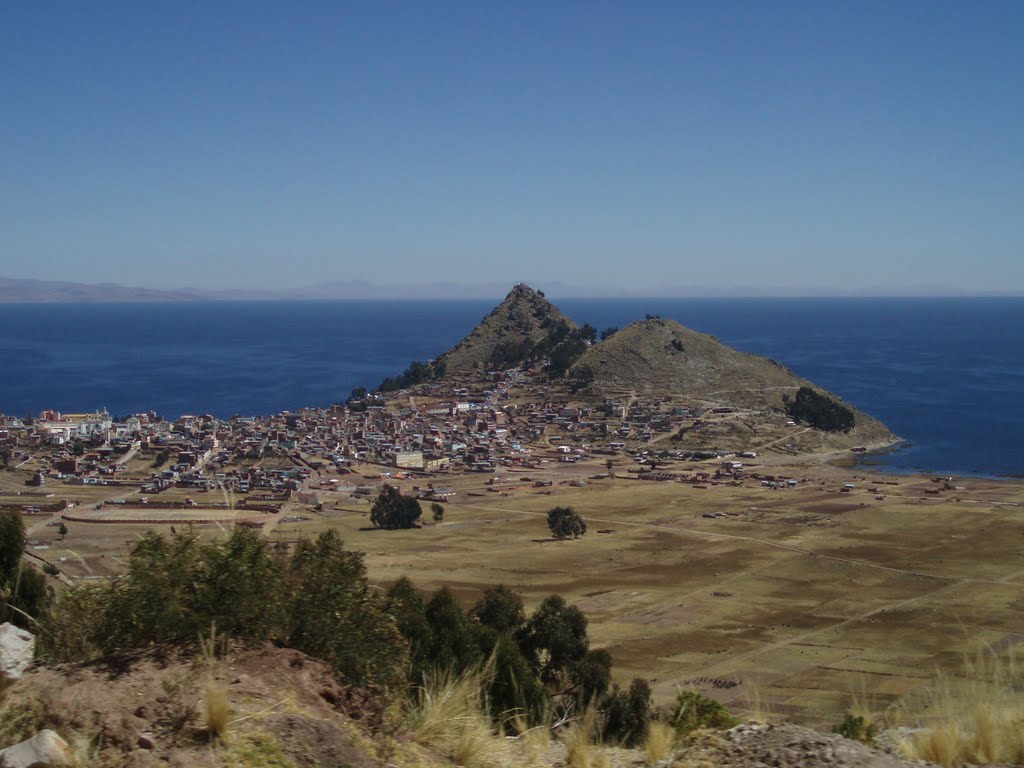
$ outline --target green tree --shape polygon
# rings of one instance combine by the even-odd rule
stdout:
[[[605,741],[609,742],[620,743],[627,747],[634,747],[640,744],[646,735],[651,705],[651,692],[649,684],[641,678],[634,678],[627,691],[623,692],[616,686],[611,693],[605,698],[600,707],[602,722],[602,734]]]
[[[487,694],[487,700],[494,719],[507,719],[512,712],[522,713],[531,725],[542,723],[549,708],[550,694],[537,677],[526,658],[513,638],[485,626],[481,632],[482,643],[486,656],[493,661],[493,671]]]
[[[194,568],[193,611],[203,626],[216,625],[217,630],[234,637],[271,638],[281,622],[280,601],[275,599],[283,563],[272,555],[267,541],[258,532],[245,528],[235,528],[226,540],[209,544],[202,547]]]
[[[374,683],[385,686],[398,686],[405,682],[407,668],[407,644],[399,631],[396,621],[387,611],[385,602],[376,598],[369,588],[362,556],[344,549],[342,541],[335,531],[326,531],[313,540],[303,539],[299,541],[283,575],[283,643],[323,660],[357,684]]]
[[[58,533],[63,541],[69,531],[65,523],[62,521],[58,528]]]
[[[414,528],[422,513],[418,500],[411,496],[404,495],[392,486],[385,484],[382,489],[371,510],[370,521],[376,527],[390,530]]]
[[[512,633],[518,630],[525,621],[524,603],[520,595],[503,584],[485,589],[484,593],[470,613],[483,625],[492,628],[502,634]]]
[[[576,674],[577,689],[576,693],[583,710],[604,697],[609,687],[611,679],[612,661],[611,655],[605,649],[592,649],[587,652],[580,662]]]
[[[439,523],[443,521],[445,511],[443,505],[437,502],[431,504],[432,515],[434,523]]]
[[[794,420],[805,423],[819,430],[848,432],[855,425],[855,416],[852,410],[830,397],[805,386],[800,387],[795,397],[791,399],[789,395],[784,395],[783,400],[786,412]]]
[[[386,594],[386,606],[388,611],[395,619],[400,632],[409,642],[414,661],[420,657],[419,647],[430,642],[430,625],[426,618],[426,602],[407,577],[403,576],[390,587]]]
[[[0,515],[0,623],[8,621],[25,628],[44,615],[53,593],[47,588],[43,574],[23,562],[22,557],[27,540],[22,517],[15,511],[2,511]]]
[[[27,539],[22,519],[18,513],[12,510],[0,511],[0,590],[6,589],[12,582],[20,566],[22,555],[25,549]]]
[[[571,507],[556,507],[549,511],[547,518],[548,527],[554,537],[560,539],[581,537],[586,533],[587,527],[585,522],[579,514]]]
[[[473,623],[459,604],[452,591],[447,587],[441,587],[426,604],[425,615],[430,628],[430,637],[428,646],[424,649],[429,665],[437,669],[450,669],[454,671],[462,671],[482,664],[485,660],[477,624]]]
[[[521,649],[543,683],[558,692],[564,693],[574,688],[578,682],[579,665],[588,652],[587,619],[577,607],[567,605],[562,597],[554,595],[544,600],[517,635]]]

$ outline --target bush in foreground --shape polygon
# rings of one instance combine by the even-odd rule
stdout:
[[[405,680],[407,646],[395,621],[369,587],[361,555],[344,549],[341,539],[331,530],[312,540],[300,540],[291,556],[272,552],[264,539],[249,529],[237,529],[224,541],[202,544],[191,534],[167,537],[149,532],[131,551],[126,574],[105,587],[85,586],[71,588],[45,617],[40,642],[41,654],[58,661],[76,661],[99,655],[116,654],[155,645],[193,645],[212,628],[240,641],[275,641],[324,660],[350,680],[362,684],[397,685]]]
[[[721,703],[694,690],[685,690],[679,692],[670,712],[669,721],[674,728],[678,736],[685,736],[701,727],[719,730],[731,728],[739,723]]]

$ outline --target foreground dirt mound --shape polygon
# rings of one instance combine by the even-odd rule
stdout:
[[[706,765],[721,768],[759,768],[766,765],[784,768],[906,768],[910,766],[932,766],[933,764],[920,761],[905,761],[886,751],[870,747],[835,734],[826,734],[796,725],[768,725],[749,724],[739,726],[721,734],[713,733],[697,738],[685,757],[694,766]]]
[[[368,752],[363,730],[354,724],[372,717],[364,692],[343,685],[326,666],[293,650],[266,647],[234,653],[213,662],[174,651],[149,653],[119,662],[33,669],[6,693],[0,737],[13,743],[43,728],[52,728],[72,744],[84,763],[91,765],[149,766],[292,765],[297,767],[346,764],[358,768],[378,765]],[[206,724],[210,689],[227,699],[226,737],[222,740],[212,739]]]

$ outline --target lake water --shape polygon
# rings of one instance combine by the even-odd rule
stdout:
[[[190,413],[263,415],[306,406],[324,406],[346,398],[352,387],[372,387],[413,360],[435,357],[469,332],[496,305],[496,301],[444,301],[216,302],[149,304],[0,304],[0,413],[22,415],[50,408],[73,412],[105,407],[114,415],[153,409],[167,417]],[[909,442],[901,451],[868,460],[890,470],[993,475],[1023,475],[1024,469],[1024,299],[705,299],[555,300],[575,320],[599,327],[622,326],[649,313],[673,319],[745,351],[768,355],[876,417]]]

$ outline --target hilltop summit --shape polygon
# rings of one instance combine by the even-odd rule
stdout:
[[[495,366],[513,366],[531,358],[538,352],[551,350],[578,326],[546,298],[543,293],[523,284],[517,284],[505,298],[470,334],[440,357],[437,361],[449,375],[467,372],[480,367]]]

